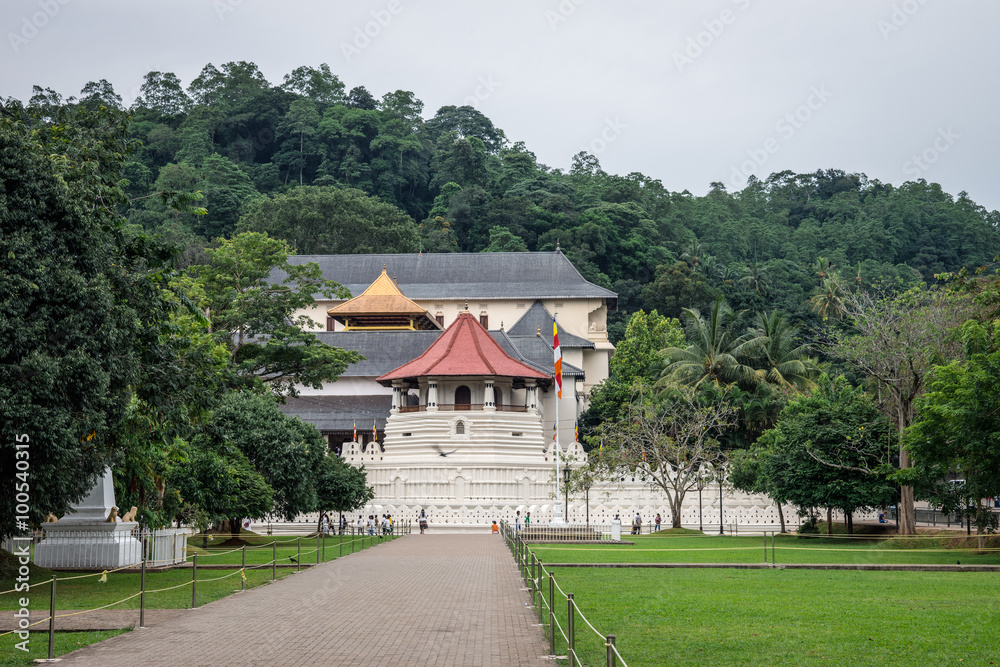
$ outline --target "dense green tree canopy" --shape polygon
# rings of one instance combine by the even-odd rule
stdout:
[[[759,485],[777,501],[789,503],[804,508],[835,508],[849,514],[861,509],[885,507],[896,502],[898,486],[889,479],[892,455],[896,447],[893,425],[861,390],[852,387],[842,378],[830,379],[824,375],[813,393],[796,396],[784,409],[776,427],[764,433],[757,442],[765,450],[760,459]]]
[[[284,239],[300,254],[343,254],[417,252],[419,243],[419,233],[416,223],[402,211],[357,189],[323,186],[306,186],[293,189],[286,193],[255,200],[248,206],[239,223],[239,231],[265,232],[273,238]]]

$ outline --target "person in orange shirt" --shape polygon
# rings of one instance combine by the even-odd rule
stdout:
[[[494,520],[492,523],[492,533],[494,534],[498,534],[499,532],[499,528],[497,522]]]

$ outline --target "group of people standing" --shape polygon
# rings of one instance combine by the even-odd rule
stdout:
[[[358,534],[363,534],[367,531],[368,536],[377,534],[384,535],[390,535],[394,532],[395,522],[391,514],[383,514],[379,519],[374,515],[369,515],[366,521],[363,515],[358,515],[358,520],[356,525]]]
[[[641,535],[642,524],[643,522],[640,512],[636,512],[632,522],[632,526],[631,535]],[[662,520],[661,515],[657,513],[654,521],[655,531],[660,531]],[[615,519],[619,518],[617,513]]]
[[[320,528],[321,532],[328,535],[331,534],[332,526],[332,520],[328,513],[323,513],[320,520]],[[347,525],[347,520],[342,513],[339,519],[339,534],[343,535],[345,533]]]

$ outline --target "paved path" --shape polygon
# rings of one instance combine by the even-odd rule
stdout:
[[[63,664],[110,667],[197,666],[227,667],[328,665],[443,666],[537,666],[553,664],[540,658],[547,653],[547,642],[532,613],[514,562],[498,536],[414,534],[307,570],[278,582],[239,593],[143,629],[138,629],[63,656]]]

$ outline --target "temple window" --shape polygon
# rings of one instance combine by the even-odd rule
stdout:
[[[458,386],[455,391],[455,403],[456,407],[461,405],[464,406],[471,406],[471,391],[469,387],[464,385]]]
[[[460,420],[456,423],[455,432],[458,435],[465,435],[465,422]]]
[[[488,329],[489,328],[488,321],[488,315],[484,313],[480,315],[479,319],[480,323],[483,327]]]

